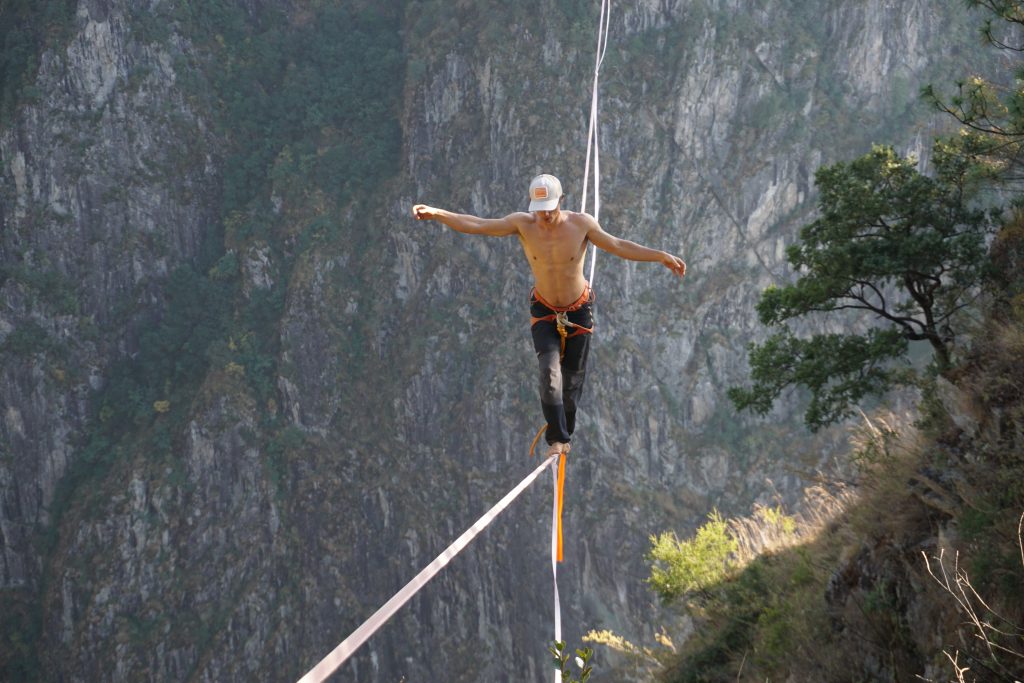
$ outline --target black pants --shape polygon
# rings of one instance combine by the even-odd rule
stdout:
[[[548,444],[557,442],[569,443],[575,427],[577,405],[583,389],[591,334],[579,334],[567,339],[564,356],[561,356],[561,340],[555,321],[539,321],[530,328],[539,363],[540,394],[542,410],[547,424],[545,439]],[[587,328],[594,328],[593,307],[594,296],[592,291],[589,299],[580,309],[568,313],[568,321]],[[552,310],[531,296],[530,308],[531,316],[537,318],[553,314]],[[567,328],[570,335],[575,328]]]

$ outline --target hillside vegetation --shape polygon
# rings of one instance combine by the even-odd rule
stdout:
[[[835,481],[828,514],[784,522],[763,513],[744,525],[713,520],[699,532],[717,542],[697,544],[663,536],[654,546],[651,584],[664,599],[681,606],[695,621],[695,633],[675,655],[662,654],[669,663],[660,681],[803,680],[842,681],[897,680],[1008,681],[1024,677],[1024,550],[1021,546],[1021,513],[1024,509],[1024,315],[1019,297],[1014,307],[997,306],[978,331],[971,351],[958,369],[955,385],[943,383],[922,405],[916,425],[888,416],[865,417],[852,438],[858,475],[855,494],[837,497]],[[1017,222],[1000,233],[1000,240],[1014,242],[1016,278],[1020,281],[1021,227]],[[743,539],[760,552],[743,559],[739,544]]]
[[[789,254],[802,279],[793,287],[767,291],[760,307],[763,322],[775,324],[788,317],[852,307],[871,311],[895,344],[874,356],[868,343],[846,350],[840,342],[858,337],[833,334],[829,352],[820,354],[814,342],[777,334],[775,346],[752,347],[755,388],[734,392],[738,405],[766,413],[783,388],[802,385],[812,392],[808,424],[815,428],[855,412],[860,398],[899,385],[916,387],[918,399],[911,413],[860,412],[851,430],[852,482],[821,480],[800,516],[762,508],[749,520],[724,520],[715,514],[692,538],[680,539],[670,532],[652,538],[650,584],[664,602],[675,605],[694,621],[693,635],[646,650],[643,657],[663,681],[1011,681],[1024,679],[1024,245],[1024,199],[1019,186],[1023,124],[1019,70],[1007,75],[1015,87],[1003,88],[974,75],[964,80],[952,96],[927,86],[923,96],[962,125],[960,133],[935,143],[961,170],[961,181],[930,198],[920,193],[904,207],[893,199],[900,194],[891,174],[872,190],[871,178],[840,187],[841,201],[823,192],[822,219],[806,228]],[[951,315],[935,328],[931,363],[909,363],[900,320],[934,321],[927,310],[899,302],[899,287],[920,293],[913,281],[922,271],[898,272],[919,261],[928,235],[914,237],[905,249],[883,241],[884,253],[870,254],[880,233],[902,228],[932,230],[955,213],[967,216],[948,235],[984,237],[985,248],[961,260],[962,271],[941,267],[933,278],[935,297],[955,288]],[[981,33],[994,47],[1015,55],[1024,12],[1021,2],[970,2],[988,14]],[[823,234],[819,226],[846,220],[872,229],[851,239],[825,235],[832,264],[816,276],[809,239]],[[872,285],[875,277],[883,306],[843,306],[835,303]],[[856,165],[818,172],[819,184]],[[904,160],[889,157],[887,168],[911,173]],[[937,264],[955,258],[942,252],[929,255]],[[860,279],[861,289],[850,288],[843,278]],[[987,228],[979,208],[991,212]],[[928,214],[942,205],[941,218]]]

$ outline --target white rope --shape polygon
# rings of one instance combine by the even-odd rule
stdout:
[[[590,180],[590,160],[592,151],[594,160],[594,220],[601,220],[601,156],[598,141],[597,96],[597,87],[605,52],[608,48],[608,27],[610,26],[611,4],[610,0],[601,0],[601,11],[597,29],[597,47],[594,60],[594,84],[591,89],[590,106],[590,124],[587,130],[587,160],[584,165],[583,178],[583,196],[580,206],[580,211],[587,212],[587,186]],[[551,519],[551,577],[555,593],[555,642],[562,640],[562,612],[558,597],[558,463],[551,461],[551,480],[553,489]],[[590,254],[590,274],[587,278],[594,287],[594,270],[597,265],[597,246],[592,246]],[[555,683],[562,683],[562,670],[555,669]]]
[[[600,71],[605,55],[610,22],[610,0],[602,0],[600,14],[597,45],[592,90],[592,100],[588,130],[587,149],[581,206],[581,211],[586,212],[587,195],[591,154],[593,149],[594,169],[594,207],[593,216],[598,221],[600,217],[600,172],[599,151],[598,88]],[[593,286],[594,281],[597,251],[597,247],[592,245],[590,269],[588,279]]]
[[[416,593],[438,573],[525,490],[556,457],[552,455],[527,476],[524,480],[506,495],[436,558],[329,654],[300,679],[297,683],[322,683],[406,603]]]
[[[602,0],[600,12],[591,104],[581,205],[581,211],[586,212],[587,196],[591,156],[593,151],[594,167],[594,208],[593,215],[596,221],[600,216],[600,172],[598,132],[599,127],[598,114],[598,89],[600,69],[605,56],[610,22],[610,0]],[[557,576],[558,554],[558,463],[552,460],[553,496],[551,557],[554,600],[554,637],[557,642],[562,640],[560,606]],[[596,246],[592,246],[590,268],[588,279],[593,287],[595,272],[597,251]],[[561,669],[556,669],[554,675],[554,683],[562,683]]]
[[[557,577],[558,477],[558,455],[552,455],[540,465],[475,523],[358,628],[298,681],[298,683],[321,683],[331,675],[406,603],[438,573],[524,491],[539,475],[545,467],[551,466],[553,478],[552,542],[551,546],[554,599],[554,629],[556,641],[561,641],[561,619]],[[581,206],[581,211],[586,212],[587,193],[592,152],[594,161],[594,218],[600,220],[600,172],[598,130],[598,87],[600,70],[605,56],[610,22],[610,0],[602,0],[600,13],[584,176]],[[588,279],[593,286],[597,249],[593,245]],[[562,683],[561,671],[556,669],[554,679],[556,683]]]
[[[558,524],[559,520],[558,501],[558,464],[556,456],[552,456],[551,466],[553,486],[553,501],[551,535],[551,560],[554,595],[554,638],[555,642],[561,641],[561,625],[560,606],[557,576],[558,552]],[[562,683],[561,669],[556,669],[554,676],[555,683]]]

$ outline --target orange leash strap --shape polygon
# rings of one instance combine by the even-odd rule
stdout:
[[[541,436],[546,429],[547,425],[545,423],[538,431],[531,444],[529,451],[529,456],[533,459],[535,448]]]
[[[557,562],[563,561],[563,528],[562,521],[564,501],[564,485],[567,459],[564,452],[560,454],[557,475],[556,504],[557,512]],[[541,436],[547,428],[546,424],[539,429],[532,442],[529,451],[530,458],[533,458],[535,454],[535,448]]]
[[[560,457],[558,469],[557,506],[557,558],[558,562],[562,562],[563,558],[563,527],[562,522],[564,498],[564,487],[566,463],[566,454],[563,452]]]

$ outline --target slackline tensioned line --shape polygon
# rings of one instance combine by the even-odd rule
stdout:
[[[560,605],[557,576],[559,536],[561,512],[561,499],[558,494],[559,488],[559,477],[564,477],[565,453],[560,455],[560,463],[555,461],[555,456],[551,456],[551,463],[553,487],[553,502],[551,536],[551,561],[553,585],[554,619],[554,638],[556,642],[561,641],[561,626]],[[562,683],[561,670],[556,669],[554,673],[554,683]]]
[[[565,453],[550,456],[478,520],[349,636],[298,681],[298,683],[321,683],[334,673],[340,666],[480,533],[528,487],[536,480],[545,467],[551,466],[554,490],[552,516],[551,560],[554,595],[554,636],[556,641],[561,641],[561,621],[557,574],[560,523],[563,500],[558,494],[565,476]],[[600,216],[600,181],[598,99],[599,74],[606,52],[610,21],[610,0],[601,0],[586,154],[581,206],[580,210],[586,213],[587,191],[592,155],[594,162],[594,206],[593,215],[596,221]],[[593,285],[595,275],[597,248],[593,245],[588,281]],[[554,683],[562,683],[561,671],[556,669],[554,675]]]
[[[607,48],[607,41],[610,23],[610,0],[602,0],[600,14],[592,91],[592,100],[589,123],[584,177],[580,212],[586,212],[587,192],[592,148],[594,163],[594,208],[593,215],[595,219],[599,221],[600,215],[600,191],[599,130],[598,88],[600,71]],[[591,247],[591,261],[588,279],[592,287],[594,283],[597,251],[596,245]]]
[[[298,683],[322,683],[384,624],[416,593],[439,572],[524,491],[539,475],[543,470],[555,461],[556,456],[552,455],[540,465],[478,520],[358,628],[298,681]]]
[[[593,215],[596,221],[600,216],[600,184],[598,94],[600,69],[605,56],[610,23],[610,0],[601,0],[593,82],[583,186],[580,211],[586,212],[587,195],[592,151],[594,163],[594,210]],[[559,493],[564,488],[565,464],[565,455],[563,452],[557,465],[552,461],[553,493],[551,559],[553,586],[554,616],[554,637],[556,642],[562,641],[560,605],[557,576],[557,566],[560,559],[561,537],[560,539],[563,498]],[[591,259],[588,280],[592,288],[595,277],[597,249],[595,244],[591,251]],[[554,683],[561,683],[562,679],[561,670],[556,668],[554,674]]]

